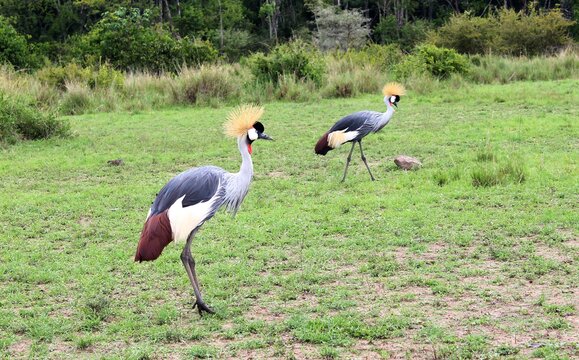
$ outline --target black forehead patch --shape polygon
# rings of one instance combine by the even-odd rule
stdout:
[[[399,102],[400,98],[400,96],[396,95],[395,98],[395,102]]]
[[[253,126],[253,127],[257,132],[262,133],[263,133],[264,129],[264,127],[262,123],[260,122],[256,122]]]

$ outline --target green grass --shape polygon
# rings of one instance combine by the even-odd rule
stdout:
[[[356,151],[346,183],[339,183],[348,149],[344,147],[319,158],[312,153],[316,139],[343,115],[362,109],[383,110],[380,95],[297,104],[280,102],[265,104],[264,125],[275,141],[254,145],[255,180],[236,218],[220,213],[202,227],[192,246],[205,299],[218,313],[200,318],[192,308],[193,294],[179,257],[182,245],[170,245],[157,261],[138,264],[132,261],[144,218],[156,193],[169,178],[191,166],[213,164],[236,172],[240,162],[234,141],[221,135],[222,124],[231,108],[174,108],[155,112],[82,115],[68,118],[74,135],[70,138],[23,142],[0,151],[0,358],[104,358],[108,359],[221,358],[452,358],[456,359],[525,358],[571,359],[578,356],[577,302],[579,218],[577,214],[579,113],[579,84],[578,80],[441,88],[423,95],[408,93],[391,122],[381,133],[367,137],[364,149],[377,180],[372,183]],[[510,163],[524,168],[524,181],[502,181],[492,186],[474,186],[472,174],[484,166],[500,168]],[[400,153],[420,158],[424,167],[414,172],[398,171],[392,160]],[[107,160],[123,158],[124,166],[109,166]]]

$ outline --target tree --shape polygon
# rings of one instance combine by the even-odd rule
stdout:
[[[37,64],[34,57],[30,50],[26,37],[18,33],[14,27],[4,17],[0,16],[0,64],[9,63],[18,69],[32,67]]]
[[[337,7],[331,6],[319,6],[314,9],[316,30],[315,36],[318,47],[322,50],[338,49],[345,50],[352,48],[357,48],[365,45],[370,33],[369,20],[358,9],[348,10],[341,10]]]
[[[278,37],[277,33],[279,16],[280,14],[279,6],[277,5],[276,0],[266,0],[266,2],[261,5],[259,13],[261,17],[265,17],[267,21],[269,28],[269,36],[270,40],[274,40],[277,44]]]

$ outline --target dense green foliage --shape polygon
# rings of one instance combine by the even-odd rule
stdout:
[[[383,17],[373,30],[372,36],[375,41],[380,44],[398,44],[403,49],[410,52],[414,47],[422,42],[426,39],[429,32],[433,29],[433,24],[425,20],[417,20],[412,22],[408,22],[401,26],[398,23],[394,15],[388,15],[390,16]]]
[[[182,65],[196,65],[216,59],[217,53],[210,43],[201,41],[194,41],[187,37],[179,38],[173,37],[169,31],[159,26],[154,26],[151,11],[145,11],[142,15],[137,8],[128,9],[122,8],[114,12],[107,13],[91,30],[87,35],[77,39],[77,45],[88,64],[93,64],[99,60],[104,60],[109,62],[117,68],[128,70],[174,71]]]
[[[453,48],[462,53],[475,54],[483,54],[489,52],[497,54],[518,55],[532,55],[543,54],[557,51],[570,43],[570,39],[567,35],[567,29],[574,24],[567,20],[558,12],[551,12],[545,13],[531,12],[530,14],[518,13],[512,10],[500,10],[498,14],[485,17],[475,17],[468,14],[463,14],[454,16],[433,34],[430,41],[440,46]]]
[[[356,148],[345,184],[340,182],[349,147],[342,147],[321,158],[312,154],[315,141],[341,116],[362,109],[381,111],[385,108],[380,92],[351,99],[327,99],[305,103],[267,102],[262,122],[275,142],[256,142],[253,147],[254,181],[235,219],[222,212],[204,224],[191,244],[204,299],[217,313],[200,318],[193,306],[193,292],[179,257],[184,243],[170,244],[155,262],[134,263],[133,259],[143,222],[154,196],[171,177],[192,166],[213,164],[235,173],[241,161],[236,142],[222,135],[222,124],[233,107],[212,108],[174,107],[162,110],[89,114],[69,118],[75,137],[18,144],[0,154],[0,359],[310,359],[314,360],[341,359],[577,359],[577,300],[579,248],[578,189],[579,80],[455,86],[452,82],[441,82],[423,95],[410,89],[390,122],[381,132],[365,137],[364,152],[377,180],[372,182]],[[473,184],[475,169],[518,163],[525,171],[524,182],[509,181],[486,187]],[[400,154],[415,156],[425,164],[416,172],[399,171],[391,159]],[[123,166],[109,166],[108,160],[123,158]]]
[[[575,34],[579,28],[575,21],[574,2],[569,0],[556,0],[545,2],[504,2],[500,0],[474,0],[466,2],[439,0],[427,1],[394,1],[338,2],[338,7],[326,2],[313,2],[301,0],[209,0],[205,1],[181,0],[125,0],[117,1],[89,0],[40,0],[36,1],[0,0],[0,61],[10,63],[19,70],[39,67],[47,60],[58,63],[76,62],[85,66],[96,66],[105,61],[120,70],[176,71],[182,65],[194,65],[221,60],[234,61],[258,51],[265,53],[280,44],[296,38],[315,44],[322,50],[359,48],[372,41],[378,44],[396,44],[407,53],[426,41],[436,45],[455,49],[462,53],[479,54],[487,52],[518,55],[534,55],[552,52],[569,43],[571,34]]]
[[[18,33],[14,27],[9,23],[7,19],[0,15],[0,64],[8,63],[17,68],[28,68],[37,66],[37,62],[34,56],[30,51],[30,47],[25,36]]]
[[[63,136],[68,134],[68,124],[61,119],[57,119],[54,114],[50,113],[42,112],[29,104],[11,98],[0,92],[0,145],[9,144],[13,144],[22,139],[34,140],[56,136]]]
[[[292,75],[299,79],[311,80],[316,83],[320,83],[323,77],[325,70],[325,66],[320,54],[314,49],[302,41],[298,40],[277,46],[269,54],[257,53],[252,55],[247,61],[252,72],[258,80],[265,81],[270,81],[277,83],[282,75]]]
[[[452,74],[463,74],[467,72],[470,65],[468,59],[464,56],[458,53],[453,49],[440,48],[433,45],[422,45],[417,47],[413,54],[405,58],[401,63],[396,66],[396,73],[400,79],[405,79],[417,74],[426,73],[440,79],[448,78]]]

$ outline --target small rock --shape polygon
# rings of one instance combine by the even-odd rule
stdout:
[[[114,159],[116,160],[111,160],[107,161],[108,164],[112,166],[119,166],[124,165],[124,161],[121,159]]]
[[[409,156],[403,155],[399,155],[394,159],[394,163],[400,168],[406,170],[415,170],[421,167],[422,163],[417,159]]]

